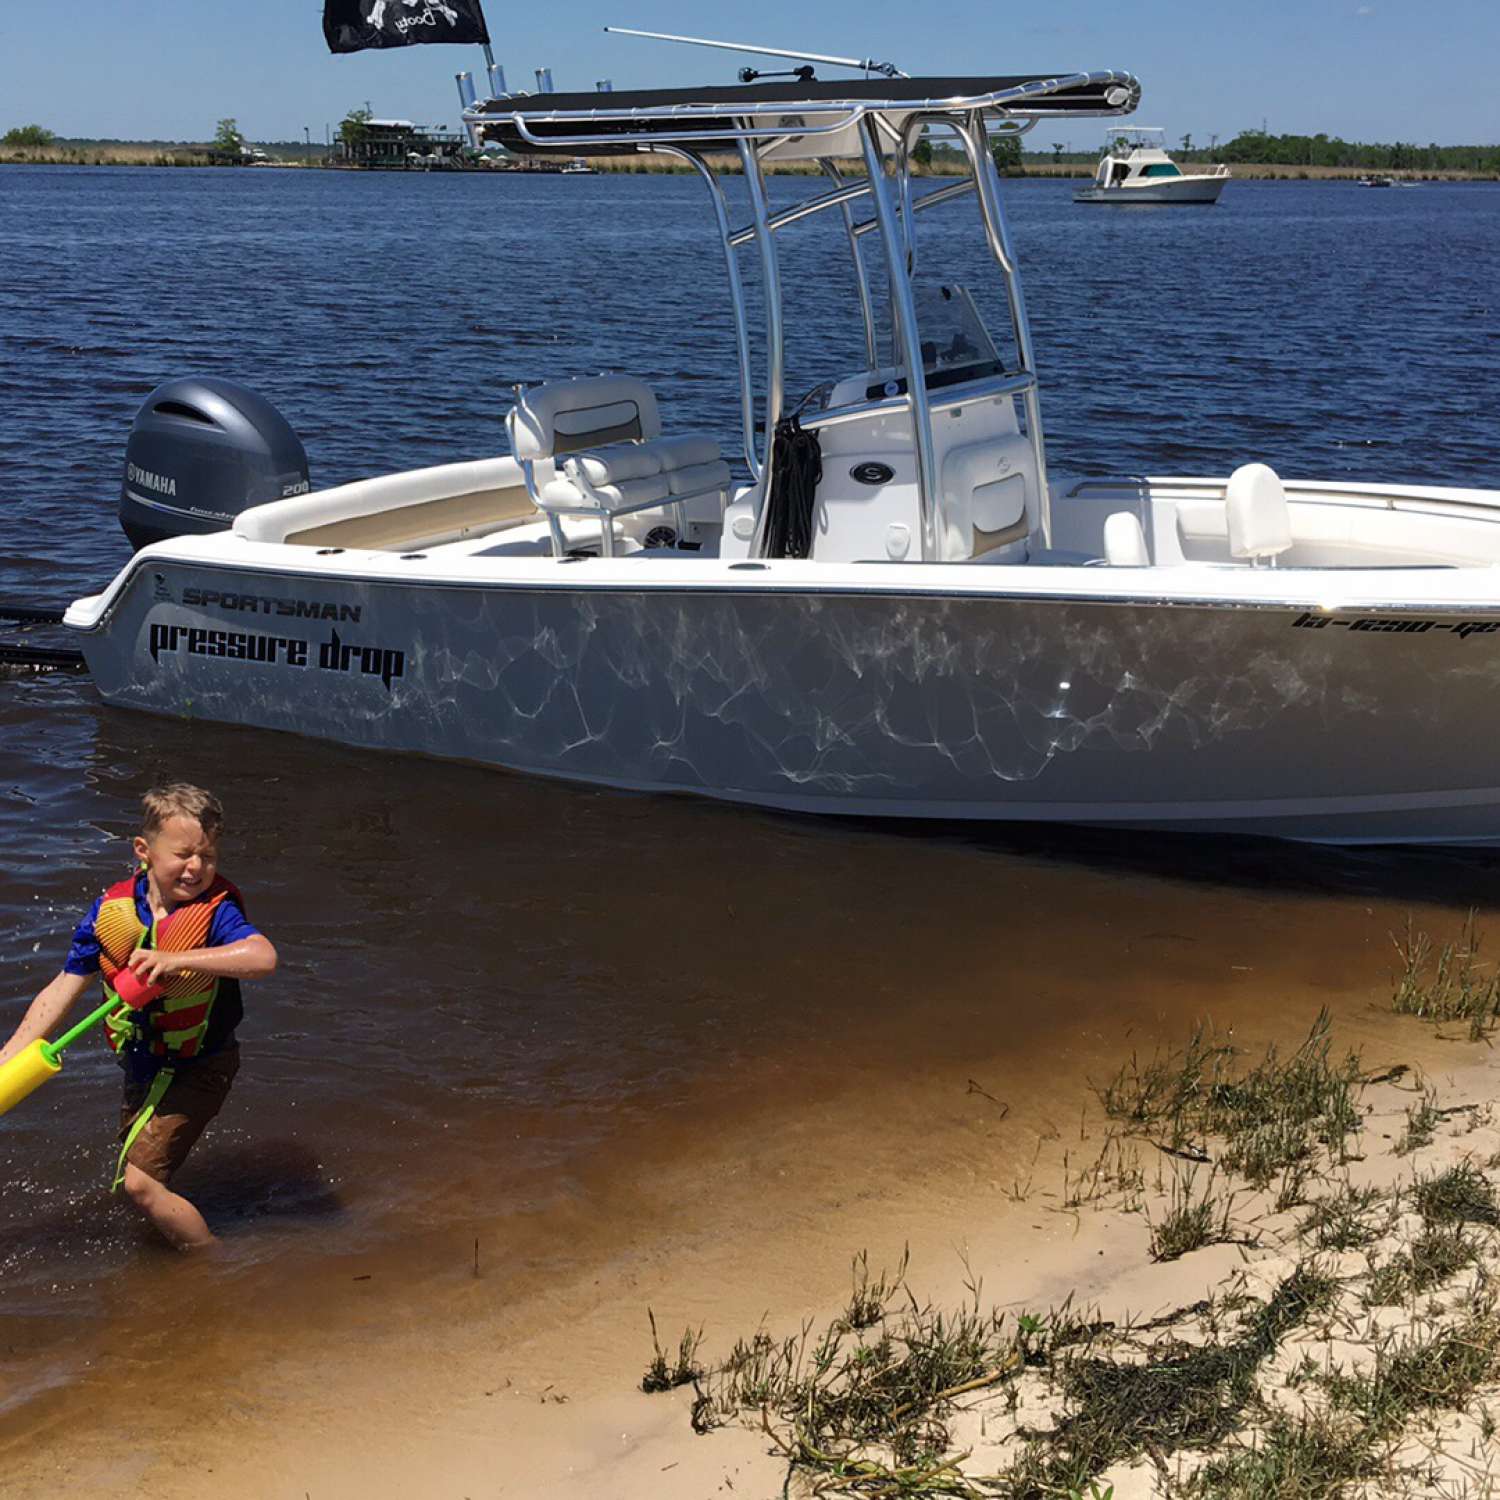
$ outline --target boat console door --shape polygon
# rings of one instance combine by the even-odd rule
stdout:
[[[925,283],[913,288],[938,485],[935,496],[933,561],[1024,561],[1027,541],[1041,511],[1038,464],[1018,417],[1013,380],[968,288],[958,283]],[[800,411],[801,425],[818,435],[823,461],[814,510],[812,558],[823,561],[914,560],[920,557],[922,515],[909,416],[902,404],[909,391],[903,364],[862,371],[819,390]],[[893,331],[885,329],[879,342],[888,349],[894,345]]]

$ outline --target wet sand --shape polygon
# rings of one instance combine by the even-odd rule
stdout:
[[[962,1279],[957,1250],[967,1245],[992,1297],[1003,1303],[1068,1269],[1076,1226],[1046,1202],[1066,1152],[1100,1129],[1090,1084],[1209,1018],[1247,1047],[1299,1041],[1321,1006],[1369,1061],[1445,1062],[1441,1046],[1386,1012],[1391,934],[1407,916],[1445,937],[1489,872],[1483,861],[1067,836],[1048,847],[934,831],[895,835],[653,801],[605,798],[616,841],[625,825],[671,860],[644,859],[630,883],[584,881],[575,893],[588,1002],[605,1008],[668,981],[679,1001],[653,1013],[655,1075],[635,1089],[588,1077],[588,1056],[548,1053],[525,1095],[486,1085],[502,1055],[474,1054],[467,1078],[424,1077],[380,1136],[379,1097],[358,1099],[354,1075],[383,1061],[375,1029],[342,1060],[352,1079],[330,1104],[360,1108],[372,1149],[329,1175],[313,1131],[276,1117],[275,1064],[295,1078],[292,1055],[273,1044],[244,1119],[203,1151],[199,1166],[226,1237],[220,1255],[185,1264],[133,1238],[107,1304],[35,1323],[70,1343],[61,1383],[42,1390],[25,1336],[6,1339],[0,1457],[10,1494],[197,1495],[211,1465],[216,1493],[257,1495],[628,1493],[654,1471],[658,1494],[710,1495],[726,1475],[764,1482],[764,1440],[728,1432],[683,1447],[683,1402],[633,1393],[649,1355],[648,1305],[668,1338],[701,1324],[710,1356],[761,1322],[787,1330],[845,1296],[854,1252],[892,1266],[909,1243],[916,1282],[936,1297]],[[210,1458],[123,1415],[120,1393],[165,1388],[195,1392],[194,1424],[213,1433]],[[439,818],[423,827],[391,815],[397,881],[456,833]],[[357,972],[375,973],[400,950],[341,910]],[[704,825],[714,823],[740,854],[730,881]],[[500,904],[516,886],[498,874],[480,893]],[[1139,1245],[1096,1247],[1128,1267]],[[296,925],[288,889],[275,919]],[[527,900],[562,901],[560,890],[531,889]],[[576,792],[542,788],[543,807]],[[442,1002],[462,1025],[459,994]],[[278,1193],[298,1206],[279,1219]]]
[[[1240,1264],[1238,1247],[1215,1246],[1167,1266],[1148,1263],[1143,1219],[1058,1210],[1062,1150],[1097,1151],[1103,1122],[1069,1117],[1024,1154],[1004,1150],[1005,1124],[967,1107],[956,1072],[914,1083],[905,1109],[869,1111],[857,1098],[836,1098],[767,1135],[767,1122],[708,1143],[692,1163],[655,1164],[649,1191],[633,1196],[634,1227],[617,1218],[608,1248],[580,1232],[580,1255],[569,1271],[534,1282],[505,1265],[455,1268],[463,1245],[427,1246],[448,1270],[391,1257],[326,1263],[296,1289],[297,1334],[263,1329],[231,1271],[206,1261],[175,1267],[192,1316],[213,1319],[213,1334],[152,1354],[107,1352],[96,1378],[118,1392],[185,1376],[213,1435],[203,1450],[184,1457],[179,1438],[98,1417],[78,1429],[91,1393],[75,1388],[0,1447],[10,1495],[201,1496],[208,1471],[216,1493],[231,1497],[407,1495],[687,1497],[779,1494],[784,1467],[761,1434],[732,1427],[698,1439],[689,1429],[687,1392],[648,1398],[635,1389],[650,1352],[645,1307],[655,1308],[665,1344],[685,1325],[702,1326],[710,1358],[764,1321],[780,1337],[809,1317],[830,1320],[848,1296],[850,1251],[868,1248],[872,1266],[894,1266],[909,1247],[913,1285],[938,1304],[958,1305],[970,1269],[982,1276],[986,1297],[1002,1307],[1051,1307],[1073,1292],[1116,1316],[1127,1310],[1149,1315],[1196,1300]],[[1477,1048],[1460,1048],[1463,1076],[1454,1084],[1453,1051],[1383,1018],[1362,1028],[1365,1042],[1385,1056],[1424,1057],[1451,1092],[1493,1094],[1498,1068]],[[1018,1202],[989,1170],[1022,1154],[1030,1187]],[[912,1146],[912,1113],[925,1117],[928,1138]]]

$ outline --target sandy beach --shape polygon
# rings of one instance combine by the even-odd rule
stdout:
[[[1164,1147],[1160,1132],[1108,1117],[1099,1092],[1135,1054],[1137,1070],[1187,1044],[1190,1006],[1168,1007],[1158,1038],[1129,1024],[1039,1027],[1016,1055],[929,1064],[897,1079],[866,1065],[813,1097],[679,1144],[617,1185],[616,1201],[577,1218],[572,1273],[540,1270],[478,1228],[473,1243],[449,1233],[380,1257],[323,1261],[294,1288],[300,1318],[260,1330],[233,1254],[173,1268],[193,1342],[95,1350],[87,1379],[29,1402],[0,1433],[7,1495],[256,1497],[480,1496],[767,1497],[784,1493],[793,1431],[781,1415],[722,1411],[706,1436],[693,1432],[694,1397],[724,1390],[721,1367],[737,1339],[816,1341],[863,1285],[887,1281],[880,1317],[845,1344],[897,1329],[911,1308],[980,1310],[1006,1340],[1032,1318],[1040,1357],[939,1406],[948,1449],[973,1482],[1010,1470],[1034,1434],[1053,1429],[1077,1403],[1066,1394],[1070,1352],[1041,1347],[1070,1318],[1109,1331],[1088,1336],[1087,1356],[1139,1363],[1157,1339],[1176,1350],[1220,1342],[1300,1266],[1315,1263],[1338,1287],[1257,1366],[1256,1405],[1228,1418],[1221,1441],[1137,1454],[1097,1474],[1100,1495],[1162,1495],[1206,1459],[1253,1443],[1272,1401],[1326,1407],[1326,1387],[1290,1371],[1368,1363],[1381,1340],[1443,1325],[1442,1306],[1481,1296],[1496,1250],[1489,1223],[1467,1225],[1475,1256],[1459,1273],[1393,1307],[1365,1306],[1372,1266],[1398,1256],[1420,1226],[1410,1206],[1411,1183],[1467,1162],[1483,1174],[1500,1149],[1491,1105],[1500,1071],[1487,1046],[1390,1010],[1370,954],[1339,1004],[1325,1050],[1335,1061],[1358,1049],[1357,1129],[1334,1160],[1326,1149],[1293,1190],[1283,1175],[1259,1192],[1227,1168],[1218,1180],[1228,1206],[1214,1241],[1170,1259],[1152,1258],[1163,1223],[1220,1168]],[[1386,1475],[1358,1493],[1477,1494],[1493,1448],[1478,1426],[1488,1389],[1453,1410],[1426,1410],[1382,1446]],[[1378,1231],[1354,1253],[1322,1250],[1304,1227],[1313,1204],[1340,1187],[1384,1196]],[[1271,1044],[1293,1057],[1312,1020],[1304,1004],[1240,1007],[1254,1022],[1219,1039],[1249,1069]],[[190,1379],[197,1442],[139,1428],[118,1413],[145,1393],[169,1388],[176,1368]],[[670,1357],[684,1328],[700,1333],[700,1383],[649,1396],[638,1389],[652,1351],[649,1307]],[[829,1473],[799,1464],[788,1493],[809,1495]],[[1449,1489],[1401,1489],[1424,1462]],[[1426,1104],[1431,1140],[1411,1147],[1412,1111]],[[908,1491],[961,1494],[1044,1493],[1016,1487]],[[884,1464],[879,1444],[846,1447]]]

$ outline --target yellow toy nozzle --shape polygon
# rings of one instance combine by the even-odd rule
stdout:
[[[53,1050],[44,1040],[36,1039],[0,1068],[0,1114],[6,1113],[61,1070],[61,1062],[54,1054]]]

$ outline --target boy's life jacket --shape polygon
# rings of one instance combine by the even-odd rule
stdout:
[[[145,946],[165,952],[184,952],[205,947],[216,909],[228,897],[243,906],[238,890],[229,882],[218,876],[204,893],[148,926],[141,921],[136,902],[136,877],[109,887],[101,901],[94,925],[106,998],[120,1000],[111,982],[138,948]],[[118,1053],[129,1042],[146,1042],[151,1053],[170,1062],[196,1057],[208,1030],[211,1013],[222,986],[220,979],[188,972],[161,979],[165,992],[138,1012],[123,1003],[106,1016],[105,1034],[111,1048]]]

